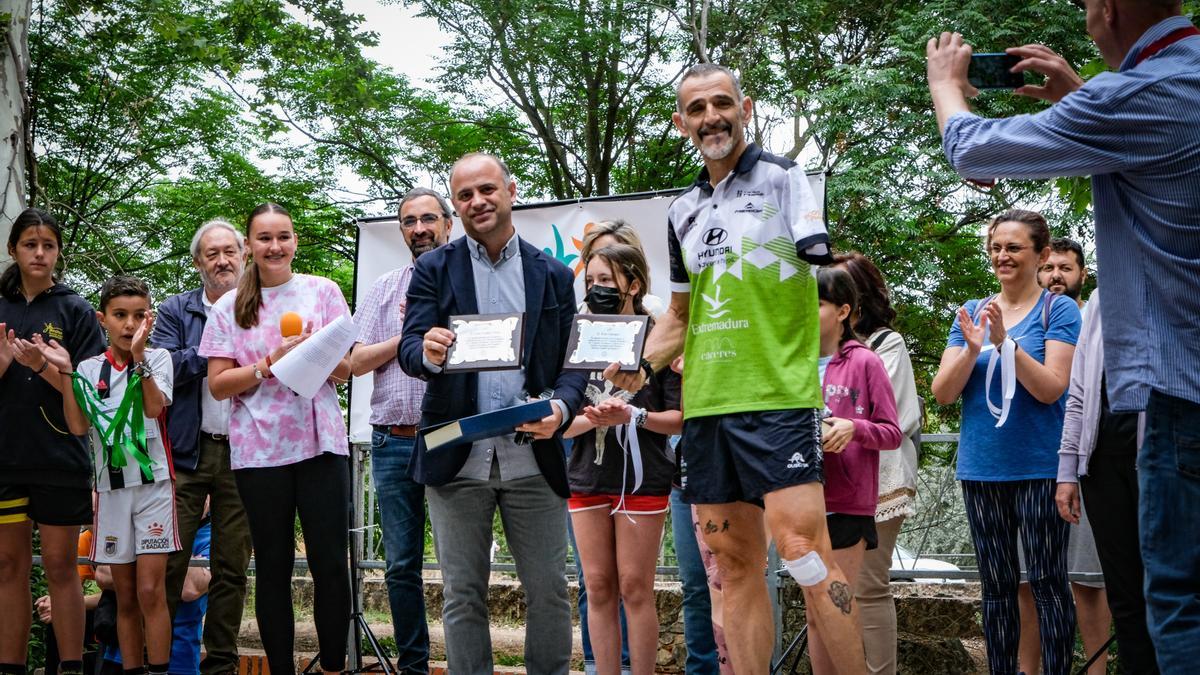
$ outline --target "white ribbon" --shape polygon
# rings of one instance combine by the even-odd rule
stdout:
[[[1016,387],[1015,358],[1016,342],[1007,336],[999,348],[994,349],[989,359],[985,382],[985,398],[991,415],[998,420],[994,426],[998,428],[1004,425],[1009,414]],[[999,359],[1001,371],[1002,403],[999,407],[992,403],[990,396],[990,389],[995,367]]]
[[[632,459],[635,483],[631,492],[636,492],[641,487],[644,476],[644,470],[637,430],[636,421],[641,411],[635,407],[630,406],[631,415],[630,421],[614,428],[616,439],[623,452],[622,480],[621,497],[617,504],[609,514],[614,515],[624,507],[626,494],[627,463]]]

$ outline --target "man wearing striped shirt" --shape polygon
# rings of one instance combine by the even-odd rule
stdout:
[[[409,478],[408,467],[414,448],[421,403],[426,387],[423,381],[404,374],[395,358],[406,311],[406,295],[413,271],[412,263],[378,278],[358,309],[359,340],[350,354],[353,375],[374,374],[371,400],[372,448],[372,476],[379,505],[386,564],[385,578],[394,628],[397,673],[412,675],[428,673],[429,648],[422,576],[426,512],[423,486]],[[419,256],[446,243],[452,224],[450,207],[440,194],[425,188],[413,188],[402,198],[399,208],[400,232],[415,261]]]
[[[1016,91],[1054,103],[1041,113],[989,121],[971,113],[966,98],[977,93],[966,78],[971,49],[958,34],[944,33],[927,45],[929,83],[948,160],[961,175],[975,179],[1092,176],[1098,261],[1109,290],[1101,299],[1105,317],[1104,346],[1109,399],[1115,411],[1146,411],[1146,437],[1138,459],[1142,554],[1145,562],[1149,621],[1162,672],[1190,672],[1200,655],[1200,519],[1174,516],[1194,513],[1200,502],[1200,293],[1200,141],[1200,32],[1181,13],[1181,3],[1173,0],[1086,0],[1087,28],[1112,71],[1098,75],[1085,84],[1060,56],[1038,44],[1008,50],[1023,59],[1013,70],[1031,70],[1047,76],[1043,86],[1026,86]]]

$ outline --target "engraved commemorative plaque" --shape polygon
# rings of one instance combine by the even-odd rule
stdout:
[[[524,316],[521,312],[512,314],[458,315],[449,317],[449,329],[455,333],[455,340],[448,352],[445,367],[446,372],[467,372],[493,370],[513,370],[521,368]]]
[[[620,371],[634,371],[638,369],[644,346],[649,320],[647,316],[633,315],[601,315],[579,314],[574,317],[568,344],[567,355],[563,365],[564,369],[579,370],[603,370],[613,363],[618,363]]]

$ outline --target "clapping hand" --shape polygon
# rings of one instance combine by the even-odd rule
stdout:
[[[155,315],[153,311],[148,311],[132,338],[130,351],[133,362],[140,362],[144,360],[145,356],[145,347],[154,325]]]
[[[12,342],[15,341],[15,331],[7,329],[7,325],[0,321],[0,364],[6,365],[12,361],[14,357]]]
[[[35,334],[32,343],[42,356],[49,364],[57,369],[59,373],[65,374],[69,374],[73,371],[73,367],[70,354],[59,342],[53,339],[46,343],[40,334]]]
[[[1026,85],[1015,90],[1014,93],[1055,103],[1084,85],[1083,81],[1065,59],[1050,49],[1040,44],[1031,44],[1007,49],[1006,53],[1023,58],[1013,69],[1014,72],[1034,71],[1046,77],[1045,83],[1041,86],[1033,85]]]
[[[988,330],[986,312],[980,315],[978,322],[974,320],[964,307],[960,307],[958,314],[959,326],[969,351],[974,354],[978,354],[982,348],[983,342]]]
[[[14,333],[10,330],[9,335],[9,343],[12,353],[13,359],[18,363],[36,372],[41,370],[44,363],[44,358],[39,350],[32,341],[16,337]]]
[[[983,316],[987,326],[990,342],[998,349],[1007,337],[1007,333],[1004,323],[1002,310],[997,302],[989,302],[985,308]]]

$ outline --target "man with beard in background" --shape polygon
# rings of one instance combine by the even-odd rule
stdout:
[[[408,467],[413,451],[426,383],[403,373],[396,358],[406,307],[406,296],[413,271],[413,263],[378,278],[358,309],[359,340],[350,354],[353,375],[374,374],[371,402],[372,446],[372,478],[380,508],[380,516],[387,568],[385,575],[397,649],[396,671],[403,674],[428,673],[429,645],[422,581],[425,522],[424,486],[409,478]],[[450,208],[443,197],[430,189],[414,188],[402,198],[399,209],[400,230],[414,263],[419,256],[447,242],[452,223]]]
[[[1082,247],[1078,242],[1061,236],[1052,240],[1050,245],[1051,253],[1038,272],[1040,285],[1053,293],[1066,296],[1076,301],[1081,310],[1085,301],[1081,298],[1083,288],[1088,276],[1088,272]]]
[[[197,354],[209,310],[224,293],[234,290],[242,274],[245,257],[243,236],[225,220],[210,220],[196,231],[190,247],[193,263],[202,280],[202,287],[167,299],[159,307],[151,342],[170,351],[174,370],[174,397],[167,425],[175,474],[175,497],[180,550],[169,556],[166,580],[167,601],[173,618],[181,597],[196,534],[204,517],[206,499],[210,499],[211,528],[210,579],[207,614],[203,631],[204,657],[199,670],[206,675],[238,672],[237,638],[243,611],[251,546],[249,526],[230,465],[229,424],[231,402],[214,400],[207,383],[207,359]]]

